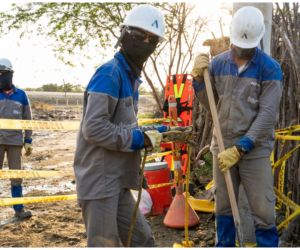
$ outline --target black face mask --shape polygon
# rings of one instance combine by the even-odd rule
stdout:
[[[238,47],[233,45],[232,48],[233,55],[240,59],[251,60],[255,53],[255,48],[245,49]]]
[[[6,71],[8,72],[0,72],[0,90],[10,90],[12,86],[12,84],[13,72],[12,72]]]
[[[133,35],[127,32],[125,32],[124,36],[121,42],[122,46],[122,50],[124,53],[135,66],[140,70],[142,70],[143,66],[143,65],[154,51],[157,45],[158,41],[156,42],[145,42]]]

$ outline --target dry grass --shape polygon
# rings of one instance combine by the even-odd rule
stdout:
[[[42,102],[33,102],[31,106],[32,108],[33,109],[45,111],[53,111],[55,109],[53,105],[50,105],[46,103]]]

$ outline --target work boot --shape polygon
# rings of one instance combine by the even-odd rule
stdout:
[[[215,247],[235,247],[235,235],[236,237],[235,226],[233,216],[225,215],[217,215],[216,218],[217,239],[217,241]]]
[[[24,209],[24,205],[22,204],[16,204],[12,206],[15,212],[15,217],[22,219],[30,218],[32,215],[30,211],[25,211]],[[22,185],[12,185],[11,188],[12,197],[15,198],[23,197],[22,189]]]
[[[256,227],[255,233],[256,235],[257,247],[271,247],[273,248],[278,247],[279,241],[278,233],[276,228],[275,226],[269,229],[257,228]]]
[[[32,213],[29,211],[25,211],[24,208],[19,211],[15,211],[15,217],[22,219],[30,218],[32,217]]]

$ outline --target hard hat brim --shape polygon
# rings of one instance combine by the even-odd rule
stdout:
[[[130,25],[121,24],[120,28],[121,27],[122,28],[126,26],[129,27],[137,28],[150,33],[158,37],[159,37],[159,42],[162,42],[166,40],[165,37],[163,37],[160,35],[156,33],[150,32],[152,31],[147,30],[142,27],[141,27],[138,25],[132,25],[128,26]]]
[[[232,41],[231,39],[231,44],[232,44],[240,48],[247,49],[249,49],[257,47],[259,45],[260,39],[258,42],[256,41],[252,43],[244,43],[233,39]]]

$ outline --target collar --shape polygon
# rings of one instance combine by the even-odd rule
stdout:
[[[122,65],[126,71],[128,71],[131,76],[134,76],[135,75],[132,69],[126,59],[124,55],[119,51],[120,52],[115,53],[114,58],[116,58]],[[138,77],[134,77],[136,81],[137,80],[140,83],[142,83],[141,77],[139,75]]]
[[[120,52],[115,53],[114,58],[116,58],[122,65],[125,69],[127,71],[133,72],[132,71],[130,67],[123,54],[119,51]]]
[[[255,64],[259,64],[259,59],[262,52],[261,50],[256,47],[254,57],[253,55],[252,59],[249,61]]]
[[[11,88],[9,91],[1,90],[0,91],[5,94],[9,96],[10,95],[18,91],[17,90],[17,89],[13,84]]]

